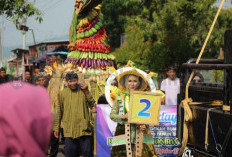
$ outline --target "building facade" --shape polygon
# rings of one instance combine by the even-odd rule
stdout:
[[[14,54],[15,58],[8,60],[9,68],[13,75],[18,76],[24,76],[25,71],[28,70],[32,72],[33,66],[33,61],[43,55],[47,53],[60,46],[67,46],[69,43],[69,41],[46,41],[33,45],[29,46],[29,50],[21,49],[15,49],[11,51]]]

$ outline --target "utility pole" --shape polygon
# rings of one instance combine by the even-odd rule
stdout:
[[[4,21],[3,20],[4,20],[2,16],[2,20],[0,31],[0,67],[4,66],[3,65],[3,37],[4,25]]]
[[[0,67],[2,67],[2,53],[3,55],[2,48],[2,29],[0,29]]]
[[[21,79],[25,80],[25,67],[24,62],[25,64],[24,60],[24,56],[25,56],[23,52],[22,54],[22,76],[23,78]],[[23,45],[22,47],[25,51],[26,47],[26,31],[21,32],[23,33]],[[24,17],[22,21],[22,24],[26,25],[27,17]]]

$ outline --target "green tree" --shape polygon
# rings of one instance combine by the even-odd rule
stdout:
[[[21,20],[20,19],[27,17],[35,16],[36,20],[38,20],[40,23],[42,20],[41,13],[38,9],[34,7],[35,6],[27,1],[29,0],[0,0],[0,15],[4,15],[8,18],[12,18],[15,23],[17,23]]]
[[[113,49],[119,47],[120,45],[120,35],[125,32],[125,29],[127,21],[127,17],[131,17],[140,14],[142,6],[141,0],[104,0],[102,4],[102,12],[104,15],[104,24],[106,27],[107,33],[109,37],[109,43]]]
[[[223,83],[224,81],[224,72],[221,70],[215,70],[213,71],[212,72],[211,77],[209,78],[211,78],[210,82],[215,83]]]
[[[158,41],[154,43],[154,47],[150,55],[154,57],[150,62],[151,68],[159,69],[164,68],[165,64],[161,66],[156,64],[156,61],[160,58],[153,54],[164,53],[160,56],[165,56],[164,61],[167,64],[175,64],[180,65],[185,62],[190,58],[197,57],[207,35],[209,29],[216,14],[218,7],[212,7],[216,0],[178,0],[176,1],[169,1],[158,11],[153,11],[153,21]],[[227,10],[223,10],[220,15],[213,31],[210,38],[206,48],[204,57],[214,57],[217,55],[220,48],[223,47],[224,40],[223,39],[225,30],[231,27],[232,17],[227,15],[232,13]],[[161,52],[156,51],[163,46],[166,48]]]
[[[127,60],[131,60],[136,63],[136,65],[140,68],[144,70],[146,70],[148,67],[146,59],[149,57],[147,56],[149,52],[152,47],[152,43],[150,40],[146,40],[145,37],[146,32],[150,29],[148,28],[144,28],[148,25],[144,25],[144,27],[140,27],[133,22],[137,21],[142,23],[141,19],[138,18],[134,20],[132,19],[131,19],[126,28],[126,42],[124,43],[122,48],[116,49],[115,54],[116,58],[116,62],[121,64],[124,65],[129,61]]]
[[[144,0],[141,13],[135,18],[130,15],[130,19],[135,19],[127,23],[129,25],[136,25],[138,30],[142,31],[143,39],[140,43],[143,44],[149,42],[149,50],[145,49],[146,54],[143,62],[143,66],[152,70],[159,71],[170,65],[175,65],[179,66],[188,59],[197,57],[207,35],[208,31],[215,16],[216,15],[217,7],[212,7],[216,0],[176,0],[174,1],[170,0],[166,1],[156,0],[151,1],[147,0]],[[223,39],[225,30],[231,27],[232,21],[231,10],[222,10],[205,50],[205,55],[202,57],[212,58],[216,56],[220,48],[223,47]],[[118,61],[127,53],[128,49],[132,48],[138,44],[137,40],[133,40],[134,36],[129,33],[137,33],[132,31],[126,31],[126,39],[130,44],[116,51],[117,52]],[[128,59],[132,58],[136,58],[137,54],[140,54],[144,50],[139,49],[139,51],[134,51]]]

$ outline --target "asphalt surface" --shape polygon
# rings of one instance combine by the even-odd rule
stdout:
[[[64,144],[60,144],[59,147],[59,151],[57,155],[57,157],[65,157],[65,156],[62,152],[63,147],[64,149]],[[46,157],[50,157],[50,155],[49,155]]]

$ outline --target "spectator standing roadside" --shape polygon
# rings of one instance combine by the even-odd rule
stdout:
[[[49,148],[50,146],[50,157],[56,157],[58,153],[59,145],[59,139],[54,136],[54,132],[52,130],[51,134],[50,143]],[[46,89],[48,84],[47,77],[46,73],[42,72],[38,73],[35,77],[35,85],[38,86],[45,87]],[[50,99],[51,101],[52,104],[52,99]],[[54,111],[52,109],[50,110]],[[50,106],[52,107],[52,105]]]
[[[34,70],[33,75],[35,76],[40,73],[40,68],[36,67]]]
[[[51,103],[51,110],[54,115],[58,114],[57,113],[58,98],[58,94],[61,89],[62,91],[63,84],[63,80],[62,75],[54,73],[53,72],[53,77],[52,79],[48,73],[45,85],[49,94]],[[49,157],[56,157],[58,153],[59,149],[59,138],[57,138],[54,136],[54,132],[53,129],[51,133],[50,145],[49,147],[50,151],[49,151],[50,153]],[[64,153],[64,149],[61,149],[62,153]],[[61,134],[62,134],[61,128],[60,130]]]
[[[6,83],[12,81],[13,79],[13,77],[9,75],[6,74],[6,70],[2,67],[0,70],[0,84]]]
[[[46,74],[43,72],[38,73],[34,78],[36,87],[37,86],[42,86],[46,88],[47,78]]]
[[[25,82],[32,84],[33,83],[31,73],[30,71],[25,71]]]
[[[36,74],[37,76],[40,72],[40,69],[38,67],[34,67],[36,68],[34,69],[32,75],[33,73],[32,77],[32,81],[34,85],[35,84],[35,80]]]
[[[165,92],[165,105],[177,105],[177,96],[180,92],[180,82],[179,78],[176,77],[176,72],[175,68],[171,67],[169,67],[166,73],[168,77],[162,81],[161,86],[161,91]]]
[[[57,139],[58,137],[58,131],[60,127],[61,121],[63,122],[63,126],[65,141],[65,157],[76,157],[81,155],[81,152],[84,157],[93,157],[93,138],[92,134],[93,130],[93,126],[91,124],[90,114],[89,108],[94,107],[95,102],[89,92],[87,84],[78,84],[78,78],[77,74],[72,71],[67,73],[66,78],[67,83],[69,87],[65,87],[59,94],[59,102],[57,108],[57,116],[55,121],[54,130],[54,134]]]

